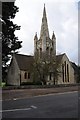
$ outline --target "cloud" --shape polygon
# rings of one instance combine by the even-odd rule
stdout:
[[[23,41],[23,46],[20,50],[20,53],[28,54],[32,54],[34,51],[34,36],[37,31],[38,35],[38,39],[40,35],[41,24],[43,12],[43,7],[45,2],[46,6],[46,10],[47,14],[48,24],[49,29],[50,37],[52,37],[52,34],[54,30],[57,40],[57,51],[61,53],[66,52],[68,56],[72,61],[77,62],[77,58],[78,44],[78,11],[77,4],[76,0],[41,0],[40,1],[36,0],[16,0],[15,4],[19,7],[19,12],[17,13],[15,18],[14,21],[16,24],[21,25],[21,30],[14,33],[19,37],[19,39]]]

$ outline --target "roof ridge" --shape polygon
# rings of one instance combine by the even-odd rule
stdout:
[[[55,56],[61,56],[66,54],[64,53],[60,54]]]
[[[16,55],[25,56],[34,57],[32,55],[28,55],[22,54],[14,54]]]

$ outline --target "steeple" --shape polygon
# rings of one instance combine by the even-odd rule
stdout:
[[[45,3],[44,5],[43,16],[43,18],[46,18],[46,14]]]
[[[34,40],[34,55],[37,56],[39,57],[37,58],[42,58],[40,59],[46,58],[44,59],[49,60],[52,58],[50,57],[56,56],[56,38],[54,33],[53,31],[52,39],[50,39],[48,27],[47,18],[45,4],[44,5],[43,14],[41,28],[40,34],[40,38],[38,40],[37,34],[35,35]]]
[[[48,25],[47,22],[46,12],[45,3],[44,5],[43,14],[41,27],[40,36],[41,40],[45,35],[45,37],[49,37]]]

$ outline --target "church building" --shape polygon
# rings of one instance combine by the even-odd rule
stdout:
[[[52,68],[55,68],[54,65],[51,65],[51,68],[46,75],[45,82],[45,84],[49,85],[58,84],[72,84],[76,83],[77,79],[76,75],[74,74],[76,73],[72,63],[69,59],[66,53],[60,55],[56,55],[56,37],[54,32],[53,31],[52,38],[50,38],[49,33],[47,18],[45,5],[44,5],[42,21],[40,35],[39,40],[36,32],[34,39],[34,56],[25,55],[17,54],[13,54],[13,56],[9,67],[7,79],[7,84],[12,85],[21,85],[23,83],[29,82],[33,82],[33,75],[32,70],[31,70],[35,60],[38,60],[41,64],[41,61],[43,65],[45,63],[43,62],[49,63],[54,62],[52,63],[56,63],[56,65],[58,65],[59,74],[55,80],[54,82],[55,74],[53,73],[54,69]],[[74,66],[76,66],[75,63]],[[43,76],[44,78],[44,73]]]

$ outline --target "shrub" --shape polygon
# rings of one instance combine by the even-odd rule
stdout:
[[[36,85],[42,85],[41,81],[37,81],[33,83]]]
[[[22,82],[21,85],[34,85],[34,83],[32,82]]]
[[[0,82],[0,87],[2,87],[6,86],[6,83],[4,82]]]
[[[37,82],[22,82],[21,85],[41,85],[43,84],[39,81],[35,81]]]

